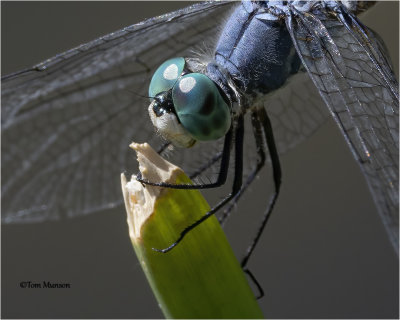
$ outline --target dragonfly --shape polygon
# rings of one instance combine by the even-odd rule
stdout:
[[[215,33],[216,21],[213,17],[223,16],[230,4],[208,4],[197,12],[194,7],[175,13],[179,19],[167,15],[159,18],[163,25],[169,25],[177,34],[205,15],[213,22],[192,29],[193,37],[178,46],[171,46],[171,42],[180,43],[179,39],[170,34],[167,27],[164,34],[158,35],[162,39],[169,39],[165,46],[169,50],[164,57],[158,57],[156,48],[152,51],[147,43],[142,44],[147,58],[138,56],[129,63],[125,63],[127,58],[134,55],[132,47],[128,45],[129,39],[128,34],[140,34],[140,27],[147,28],[145,23],[134,28],[121,31],[51,59],[29,71],[4,78],[3,91],[7,90],[7,82],[12,89],[29,81],[37,82],[39,88],[42,80],[45,84],[52,83],[57,87],[46,86],[42,91],[33,86],[27,96],[20,96],[19,99],[28,99],[28,105],[18,111],[4,109],[3,119],[7,125],[7,117],[21,116],[22,121],[28,118],[32,127],[14,124],[14,130],[23,130],[20,134],[10,134],[10,137],[30,136],[31,140],[25,140],[25,144],[14,147],[10,172],[17,172],[11,179],[25,182],[16,183],[13,188],[11,181],[7,186],[8,176],[3,174],[3,183],[14,196],[14,200],[4,192],[3,209],[14,208],[9,214],[3,211],[4,222],[36,222],[92,213],[118,206],[120,202],[118,188],[115,194],[112,188],[105,187],[102,181],[112,181],[115,172],[135,170],[131,167],[132,157],[125,148],[133,137],[141,139],[157,140],[153,130],[149,131],[144,119],[134,130],[138,132],[136,136],[133,132],[117,137],[115,127],[122,131],[122,123],[128,127],[132,119],[142,119],[143,110],[138,111],[137,105],[143,105],[140,99],[125,90],[133,87],[135,92],[145,92],[153,71],[168,57],[183,56],[199,42],[196,35],[200,35],[204,39]],[[309,124],[305,132],[284,132],[278,127],[275,131],[279,151],[283,153],[312,133],[327,118],[323,111],[318,109],[321,101],[315,102],[315,112],[320,118],[301,119]],[[124,65],[124,69],[116,68],[108,73],[107,64],[89,54],[97,45],[102,46],[105,55],[114,58]],[[71,110],[72,114],[56,112],[63,109],[63,102],[73,98],[76,103],[93,101],[86,110]],[[75,120],[60,127],[56,133],[47,131],[45,120],[39,117],[44,112],[54,124],[70,119]],[[55,140],[44,143],[33,143],[36,138],[32,128],[38,128],[42,139],[46,136]],[[186,163],[187,159],[183,153],[170,155],[179,162]],[[161,31],[156,26],[157,18],[148,21],[156,35]],[[23,179],[24,169],[26,174],[43,170],[41,175],[32,175],[30,180]],[[123,150],[124,157],[115,161],[115,149]],[[50,104],[37,105],[35,102],[43,100],[47,95],[51,99]],[[83,83],[85,90],[79,89],[79,78],[83,75],[87,77]],[[119,107],[108,108],[110,102],[106,99],[116,102]],[[206,146],[201,145],[197,153],[204,155]],[[7,135],[3,135],[3,146],[12,145],[6,139]],[[85,64],[82,69],[78,57],[84,57]],[[117,162],[118,166],[115,170],[107,164]],[[105,72],[98,83],[97,72]],[[280,122],[278,109],[275,116],[276,124]],[[11,154],[3,151],[3,164],[7,163],[4,154]],[[49,198],[50,202],[43,204],[43,197]],[[56,97],[50,96],[53,89],[57,92]],[[274,111],[271,111],[271,119],[274,124]],[[87,131],[81,129],[80,124],[85,124]],[[63,194],[63,203],[60,203],[60,193]],[[76,67],[81,68],[79,73],[74,72]],[[130,116],[119,112],[127,110]],[[64,139],[62,143],[55,143],[60,138]],[[66,142],[72,143],[73,147],[67,147]],[[32,156],[31,160],[26,159],[27,154]],[[91,77],[96,78],[96,82],[91,82]],[[214,151],[221,144],[212,147]],[[75,185],[71,186],[71,180],[75,181]],[[139,136],[142,131],[146,136]],[[66,131],[68,125],[72,130]],[[113,81],[112,88],[108,86]],[[21,157],[15,157],[19,152]],[[138,85],[131,85],[137,81]],[[117,126],[113,121],[121,124]],[[104,114],[99,116],[101,110]]]

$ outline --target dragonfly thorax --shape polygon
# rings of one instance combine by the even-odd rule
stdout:
[[[284,20],[266,13],[266,4],[249,2],[242,2],[228,20],[220,36],[215,51],[214,61],[207,66],[207,75],[217,83],[224,87],[227,77],[221,75],[227,74],[239,91],[252,96],[263,95],[281,87],[290,76],[298,72],[301,62],[296,52],[285,24]]]

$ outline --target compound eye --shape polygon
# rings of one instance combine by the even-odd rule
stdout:
[[[151,80],[149,88],[149,96],[154,97],[158,94],[162,92],[170,90],[174,85],[182,74],[185,64],[185,59],[181,57],[177,57],[179,58],[175,58],[165,61],[155,72]]]
[[[230,109],[222,97],[214,82],[204,75],[199,73],[191,73],[181,77],[172,90],[172,97],[176,112],[180,122],[183,126],[195,139],[200,141],[215,140],[225,135],[229,129],[231,124],[231,118]]]

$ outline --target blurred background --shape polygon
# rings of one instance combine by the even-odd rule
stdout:
[[[281,159],[283,171],[283,184],[281,194],[273,216],[250,262],[249,266],[265,290],[265,296],[259,303],[267,318],[399,318],[398,261],[381,222],[364,179],[358,167],[333,121],[329,121],[315,134]],[[1,314],[2,318],[163,318],[162,314],[141,269],[130,243],[124,208],[67,221],[30,225],[2,225],[2,307]],[[184,7],[190,2],[1,2],[2,75],[25,68],[63,51],[144,19]],[[243,253],[263,211],[266,197],[264,183],[271,180],[270,172],[266,168],[240,203],[225,230],[239,258]],[[398,68],[399,26],[399,3],[386,1],[378,4],[363,21],[381,35],[389,49],[397,72]],[[71,289],[20,289],[20,281],[40,282],[45,281],[71,283]]]

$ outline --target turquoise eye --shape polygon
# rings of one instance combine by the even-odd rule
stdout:
[[[170,90],[173,87],[177,80],[181,75],[183,71],[185,64],[185,59],[181,57],[177,57],[179,58],[175,58],[165,61],[155,72],[151,80],[149,88],[149,96],[154,97],[158,94],[162,92]]]
[[[231,123],[230,109],[222,97],[215,84],[207,76],[197,73],[193,73],[182,76],[172,90],[172,95],[173,101],[178,118],[185,129],[196,139],[202,141],[218,139],[226,134],[230,127]]]

